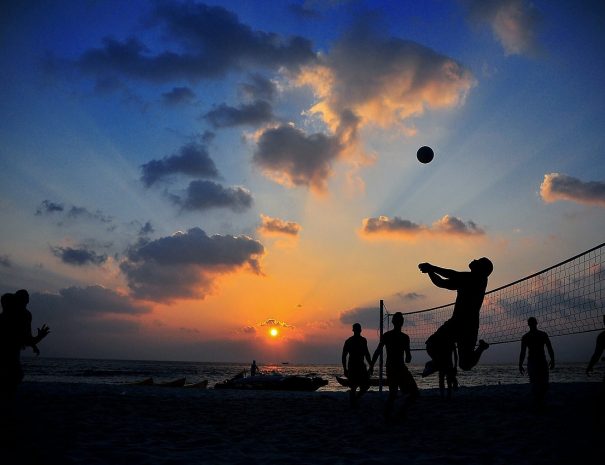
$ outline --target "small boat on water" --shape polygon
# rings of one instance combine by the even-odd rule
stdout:
[[[190,388],[205,389],[208,384],[208,380],[204,380],[194,383],[186,384],[186,378],[180,378],[173,380],[157,383],[155,382],[153,378],[147,378],[142,380],[134,382],[126,383],[130,385],[143,386],[149,386],[172,387],[181,387]]]
[[[291,375],[286,376],[277,374],[272,374],[268,375],[261,375],[245,377],[236,377],[216,384],[214,389],[231,389],[254,390],[274,390],[297,391],[314,391],[323,386],[327,385],[328,381],[318,377]]]
[[[337,380],[339,384],[345,387],[349,387],[350,385],[349,379],[345,377],[337,376],[336,375],[336,380]],[[372,378],[368,381],[370,381],[370,386],[379,386],[379,379],[376,378]],[[383,385],[385,385],[385,381],[383,378]]]
[[[201,389],[206,389],[208,384],[208,380],[204,380],[196,383],[192,383],[186,384],[183,386],[184,388]]]

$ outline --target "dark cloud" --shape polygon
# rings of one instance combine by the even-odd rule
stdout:
[[[141,166],[142,174],[141,179],[145,186],[149,187],[161,179],[171,175],[178,174],[208,178],[216,178],[218,175],[218,171],[213,161],[209,156],[205,147],[196,143],[189,143],[180,148],[178,153],[164,158],[160,160],[153,160]]]
[[[138,235],[141,236],[147,236],[154,233],[155,231],[150,221],[147,221],[140,229]]]
[[[82,313],[111,314],[138,314],[151,312],[151,308],[132,301],[128,296],[120,294],[110,289],[97,285],[85,287],[71,287],[60,290],[57,298],[65,309],[71,309],[72,312]],[[50,293],[45,296],[53,296]]]
[[[95,220],[104,223],[110,223],[114,220],[112,217],[104,214],[101,210],[91,211],[85,207],[73,206],[68,210],[67,215],[68,217],[74,219],[82,219]]]
[[[239,126],[244,125],[252,125],[256,126],[273,120],[274,118],[271,105],[266,101],[262,100],[258,100],[248,104],[243,104],[238,107],[234,107],[222,104],[213,109],[204,115],[205,119],[216,128],[222,128]]]
[[[466,222],[456,217],[448,215],[444,215],[441,219],[435,222],[430,226],[420,225],[406,219],[402,219],[396,216],[392,217],[382,216],[364,219],[362,223],[362,233],[369,236],[379,236],[384,235],[392,237],[397,237],[405,239],[417,237],[423,235],[462,236],[482,236],[486,232],[474,222],[470,220]]]
[[[305,3],[301,4],[297,4],[293,3],[288,6],[288,10],[292,13],[299,18],[306,19],[322,19],[322,13],[318,10],[310,6]]]
[[[152,241],[142,241],[130,248],[125,259],[120,266],[127,279],[129,287],[135,296],[163,301],[167,301],[178,298],[203,297],[212,291],[214,282],[219,275],[234,272],[246,266],[256,273],[260,273],[259,259],[264,253],[264,248],[260,242],[245,236],[240,237],[217,235],[209,236],[200,228],[192,228],[185,233],[181,232]]]
[[[318,133],[307,135],[301,130],[288,125],[283,125],[278,127],[265,130],[260,137],[253,159],[255,164],[277,181],[290,185],[310,187],[320,191],[325,190],[327,179],[330,175],[332,162],[338,157],[343,148],[337,137]]]
[[[4,255],[0,255],[0,265],[1,267],[10,268],[13,266],[12,260],[11,260],[9,255],[5,254]]]
[[[205,210],[215,208],[228,208],[235,212],[242,212],[250,208],[253,203],[253,198],[249,191],[242,187],[224,187],[217,183],[211,181],[201,180],[191,181],[183,197],[175,194],[170,196],[175,203],[186,210]]]
[[[269,234],[276,234],[290,236],[297,236],[301,229],[301,227],[298,223],[284,220],[278,218],[274,218],[261,214],[261,224],[258,230],[262,233]]]
[[[402,300],[403,301],[414,301],[422,299],[423,299],[427,296],[415,292],[403,293],[402,294],[401,292],[396,294],[398,298]]]
[[[170,91],[162,94],[162,100],[164,104],[172,106],[191,103],[196,97],[194,92],[188,87],[175,87]]]
[[[63,204],[59,203],[52,202],[48,200],[43,200],[37,209],[35,214],[39,216],[45,214],[49,214],[57,212],[63,212],[65,208]]]
[[[51,250],[56,257],[60,258],[62,262],[71,265],[79,266],[90,265],[101,265],[107,261],[107,255],[98,255],[95,251],[85,248],[57,247],[51,247]]]
[[[240,84],[239,89],[240,94],[244,99],[252,101],[259,100],[264,100],[269,102],[273,101],[277,93],[277,87],[275,83],[269,79],[257,73],[254,73],[249,76],[248,82]]]
[[[256,332],[256,328],[253,326],[247,326],[242,328],[241,328],[240,332],[244,333],[245,334],[255,334]]]
[[[540,14],[532,2],[525,0],[463,0],[462,4],[466,6],[470,20],[476,23],[486,23],[490,26],[495,37],[501,44],[507,55],[520,54],[532,54],[539,50],[537,35],[542,19]]]
[[[380,313],[378,307],[365,307],[363,308],[355,308],[341,312],[340,317],[340,322],[344,324],[348,324],[361,323],[362,328],[373,329],[379,328]]]
[[[183,79],[193,81],[223,77],[231,70],[260,67],[275,69],[282,67],[293,70],[315,58],[310,41],[298,36],[286,39],[276,34],[254,30],[239,21],[236,15],[222,7],[186,2],[182,3],[160,3],[154,13],[150,25],[162,27],[165,38],[177,44],[176,51],[167,50],[157,53],[147,48],[139,39],[132,37],[124,41],[106,38],[102,47],[86,50],[77,61],[78,67],[84,72],[102,78],[115,75],[155,82],[164,82]]]
[[[550,203],[563,200],[592,205],[605,206],[605,182],[592,181],[590,182],[585,182],[573,177],[557,173],[551,173],[545,175],[542,183],[540,187],[540,195],[544,201]]]

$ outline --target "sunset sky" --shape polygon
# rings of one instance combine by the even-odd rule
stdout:
[[[377,305],[382,298],[390,311],[412,311],[454,301],[452,292],[436,289],[416,266],[423,261],[464,271],[473,257],[490,256],[495,266],[488,288],[501,286],[605,242],[605,5],[600,1],[451,0],[403,1],[229,1],[219,2],[17,1],[0,7],[0,180],[1,186],[0,291],[30,290],[34,328],[47,321],[53,333],[40,346],[45,356],[216,361],[278,361],[339,363],[342,343],[358,320],[373,347],[376,343]],[[435,159],[429,164],[418,163],[415,150],[426,144],[435,150]]]

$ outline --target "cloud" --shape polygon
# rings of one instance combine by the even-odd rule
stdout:
[[[204,118],[216,128],[222,128],[246,125],[258,125],[269,122],[274,118],[271,105],[267,101],[261,100],[257,100],[249,104],[244,104],[237,107],[233,107],[223,104],[218,106],[204,115]]]
[[[154,11],[150,25],[161,28],[166,39],[176,45],[175,50],[153,52],[134,36],[122,42],[111,37],[105,39],[102,47],[89,49],[80,56],[76,63],[82,72],[101,78],[118,75],[129,78],[154,82],[166,82],[172,80],[186,80],[194,82],[203,79],[223,78],[229,71],[252,68],[285,69],[296,70],[300,65],[316,59],[310,42],[302,37],[283,38],[277,34],[254,30],[239,21],[235,14],[221,7],[190,2],[178,3],[162,2]]]
[[[391,218],[387,216],[383,216],[367,218],[362,221],[362,234],[366,236],[380,236],[395,237],[407,239],[424,235],[465,236],[481,236],[486,233],[482,228],[478,227],[476,223],[470,220],[466,222],[456,217],[445,215],[430,226],[420,225],[406,219],[402,219],[396,216]]]
[[[238,186],[232,187],[224,187],[217,183],[211,181],[201,180],[191,181],[183,197],[172,193],[171,197],[174,203],[181,206],[184,210],[205,210],[213,208],[228,208],[235,212],[242,212],[250,208],[253,203],[253,198],[251,194],[247,189]]]
[[[60,290],[59,295],[55,297],[59,302],[56,307],[61,306],[74,312],[82,314],[128,314],[133,315],[151,312],[150,307],[133,301],[127,296],[101,286],[94,285],[86,287],[71,287]],[[55,296],[50,293],[45,296]]]
[[[52,202],[48,200],[43,200],[37,209],[35,214],[38,216],[45,214],[51,214],[57,212],[63,212],[65,208],[63,204],[59,203]]]
[[[93,212],[84,207],[73,206],[68,210],[67,215],[68,217],[74,219],[78,219],[80,218],[94,220],[104,223],[110,223],[114,220],[112,217],[104,214],[101,210],[97,210]]]
[[[1,255],[0,256],[0,266],[6,268],[11,268],[13,265],[12,261],[9,255],[5,254]]]
[[[277,93],[277,86],[273,81],[257,73],[254,73],[249,76],[249,81],[239,85],[239,92],[243,98],[250,101],[259,100],[264,100],[268,102],[273,101]]]
[[[196,95],[189,87],[175,87],[170,91],[162,94],[162,100],[165,105],[173,106],[191,103],[195,99]]]
[[[258,229],[261,233],[270,235],[273,234],[291,236],[297,236],[302,228],[298,223],[271,217],[261,214],[261,224]]]
[[[213,161],[209,156],[204,146],[196,143],[190,143],[181,147],[177,153],[159,160],[153,160],[141,166],[142,173],[141,180],[146,187],[149,187],[165,177],[176,174],[208,178],[216,178],[218,175],[218,171]]]
[[[213,235],[209,236],[199,228],[193,228],[184,233],[180,232],[152,241],[141,241],[130,248],[125,259],[119,266],[126,277],[129,287],[135,297],[164,301],[168,301],[179,298],[203,297],[212,291],[215,280],[221,275],[235,272],[245,267],[260,275],[260,259],[264,253],[264,246],[259,242],[246,236]]]
[[[265,172],[265,174],[277,181],[288,186],[303,186],[310,187],[318,191],[325,191],[327,179],[332,171],[331,164],[340,154],[343,148],[338,138],[320,133],[308,135],[301,130],[289,125],[282,125],[275,128],[269,128],[262,132],[258,141],[257,148],[253,156],[253,162]]]
[[[71,265],[79,266],[90,265],[101,265],[107,261],[107,255],[100,255],[95,252],[84,247],[79,248],[65,247],[51,247],[51,250],[56,257],[60,258],[62,262]]]
[[[464,0],[471,21],[488,23],[494,35],[504,49],[506,55],[534,54],[539,48],[536,36],[541,20],[541,16],[533,4],[525,0]]]
[[[396,295],[400,300],[408,302],[411,301],[415,301],[423,299],[427,296],[414,292],[404,293],[398,292],[400,293],[396,293]]]
[[[311,86],[318,100],[310,111],[321,117],[333,132],[343,124],[343,116],[353,115],[357,121],[355,129],[368,125],[389,127],[394,125],[409,129],[409,120],[424,114],[427,109],[440,109],[456,107],[464,102],[467,94],[476,82],[471,72],[458,62],[431,49],[414,42],[394,37],[386,37],[368,18],[346,33],[327,54],[321,56],[319,61],[304,67],[297,77],[297,84]]]
[[[138,233],[139,236],[144,236],[144,237],[154,233],[155,231],[150,221],[148,221],[143,225],[142,225]]]
[[[77,206],[73,206],[68,207],[61,203],[49,201],[50,200],[43,200],[36,210],[35,215],[38,216],[60,214],[65,218],[70,219],[81,219],[97,221],[104,223],[113,223],[113,217],[104,214],[101,210],[91,211],[85,207]]]
[[[341,323],[351,325],[355,323],[361,323],[362,328],[373,329],[379,328],[380,313],[378,307],[360,307],[341,312],[339,319]]]
[[[293,328],[295,327],[285,322],[274,319],[268,319],[258,324],[260,325],[258,326],[274,326],[286,328]]]
[[[605,206],[605,182],[599,182],[595,181],[589,182],[585,182],[573,177],[557,173],[551,173],[545,175],[542,183],[540,187],[540,194],[543,200],[548,203],[564,200],[590,205]]]

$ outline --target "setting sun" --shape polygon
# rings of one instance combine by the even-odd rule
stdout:
[[[279,334],[279,331],[275,328],[271,328],[269,331],[270,336],[275,337]]]

